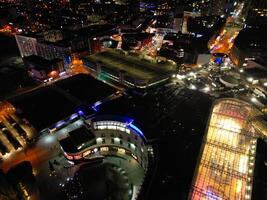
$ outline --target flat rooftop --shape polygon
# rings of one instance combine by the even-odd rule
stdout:
[[[25,118],[39,131],[52,125],[58,121],[65,118],[75,112],[76,105],[69,99],[65,98],[67,97],[53,88],[53,87],[48,86],[46,87],[40,88],[34,91],[23,94],[12,98],[8,100],[18,111],[18,112],[23,111],[19,114],[21,118]]]
[[[90,106],[96,102],[106,98],[116,92],[116,90],[110,86],[100,81],[95,79],[88,75],[83,74],[79,74],[56,82],[50,85],[42,87],[8,99],[9,102],[17,109],[21,110],[20,118],[25,118],[29,120],[34,127],[39,131],[45,128],[49,127],[53,125],[57,122],[65,118],[78,111],[82,107],[86,107]]]
[[[88,75],[84,74],[78,74],[76,75],[60,81],[56,82],[55,85],[58,86],[65,91],[81,101],[83,103],[88,104],[92,104],[110,95],[114,94],[117,90],[109,85],[102,82]]]
[[[256,143],[255,132],[248,122],[248,118],[252,108],[246,103],[236,100],[228,99],[226,100],[222,100],[214,104],[206,135],[203,140],[201,153],[198,165],[196,168],[195,175],[192,187],[191,199],[197,200],[206,199],[222,200],[251,199],[252,184]]]
[[[146,60],[142,59],[137,56],[133,55],[126,55],[122,52],[124,51],[112,50],[107,50],[109,51],[102,52],[92,55],[91,55],[84,59],[87,59],[92,62],[98,63],[106,68],[119,72],[120,71],[125,71],[125,75],[136,79],[145,80],[150,80],[158,78],[162,76],[168,75],[176,71],[176,66],[172,65],[170,62],[158,63],[153,63]]]
[[[70,153],[74,153],[78,152],[78,146],[84,144],[84,146],[86,146],[85,144],[89,142],[95,138],[94,134],[84,126],[81,126],[81,127],[72,131],[68,133],[69,135],[69,137],[67,137],[59,141],[60,144],[64,151]],[[80,150],[84,149],[85,148],[80,148]]]

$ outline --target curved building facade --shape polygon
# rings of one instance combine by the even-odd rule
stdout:
[[[126,159],[130,157],[135,159],[140,165],[146,171],[148,164],[148,157],[146,145],[146,139],[144,135],[140,129],[133,124],[134,120],[125,117],[113,116],[99,116],[94,118],[87,121],[89,126],[84,126],[70,132],[68,136],[59,141],[65,156],[68,160],[73,162],[77,162],[88,159],[92,159],[97,157],[108,156],[115,156],[120,157]]]

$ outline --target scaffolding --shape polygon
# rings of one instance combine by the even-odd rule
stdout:
[[[235,99],[225,99],[216,102],[213,107],[206,133],[204,137],[197,167],[196,168],[193,182],[189,198],[193,200],[247,200],[251,199],[252,186],[256,147],[256,132],[249,122],[249,116],[252,109],[249,104]]]

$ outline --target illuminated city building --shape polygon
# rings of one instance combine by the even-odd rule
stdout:
[[[251,2],[250,3],[249,7],[250,5],[248,16],[249,17],[253,16],[253,17],[257,16],[262,17],[267,17],[267,1],[263,0],[259,0],[255,1],[256,0],[251,0],[247,2]]]
[[[69,161],[76,162],[88,159],[91,159],[98,156],[105,156],[114,155],[125,158],[130,157],[135,159],[143,168],[145,170],[147,169],[148,163],[147,147],[145,146],[146,140],[144,135],[140,129],[133,124],[134,120],[125,117],[115,116],[101,116],[101,115],[88,120],[87,119],[87,123],[90,124],[90,128],[82,124],[79,128],[69,131],[66,135],[66,131],[64,128],[58,131],[59,138],[59,143],[60,143],[65,156]]]
[[[29,75],[39,82],[42,82],[50,78],[56,78],[59,74],[60,73],[64,71],[64,67],[63,62],[62,60],[57,58],[52,60],[48,60],[43,58],[43,57],[32,55],[23,58],[23,61],[27,68]]]
[[[256,148],[257,134],[255,130],[249,122],[250,113],[252,112],[252,107],[248,104],[238,100],[230,99],[218,100],[215,104],[214,104],[207,129],[207,132],[203,139],[201,151],[197,166],[195,172],[190,199],[194,200],[207,199],[226,200],[247,199],[251,199],[252,185]]]

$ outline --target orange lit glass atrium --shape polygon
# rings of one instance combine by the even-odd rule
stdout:
[[[190,199],[197,200],[241,200],[251,199],[252,184],[256,147],[256,132],[249,122],[249,116],[252,109],[247,103],[237,100],[231,99],[225,99],[216,102],[213,107],[206,133],[203,141],[198,164],[196,168],[189,200]]]

